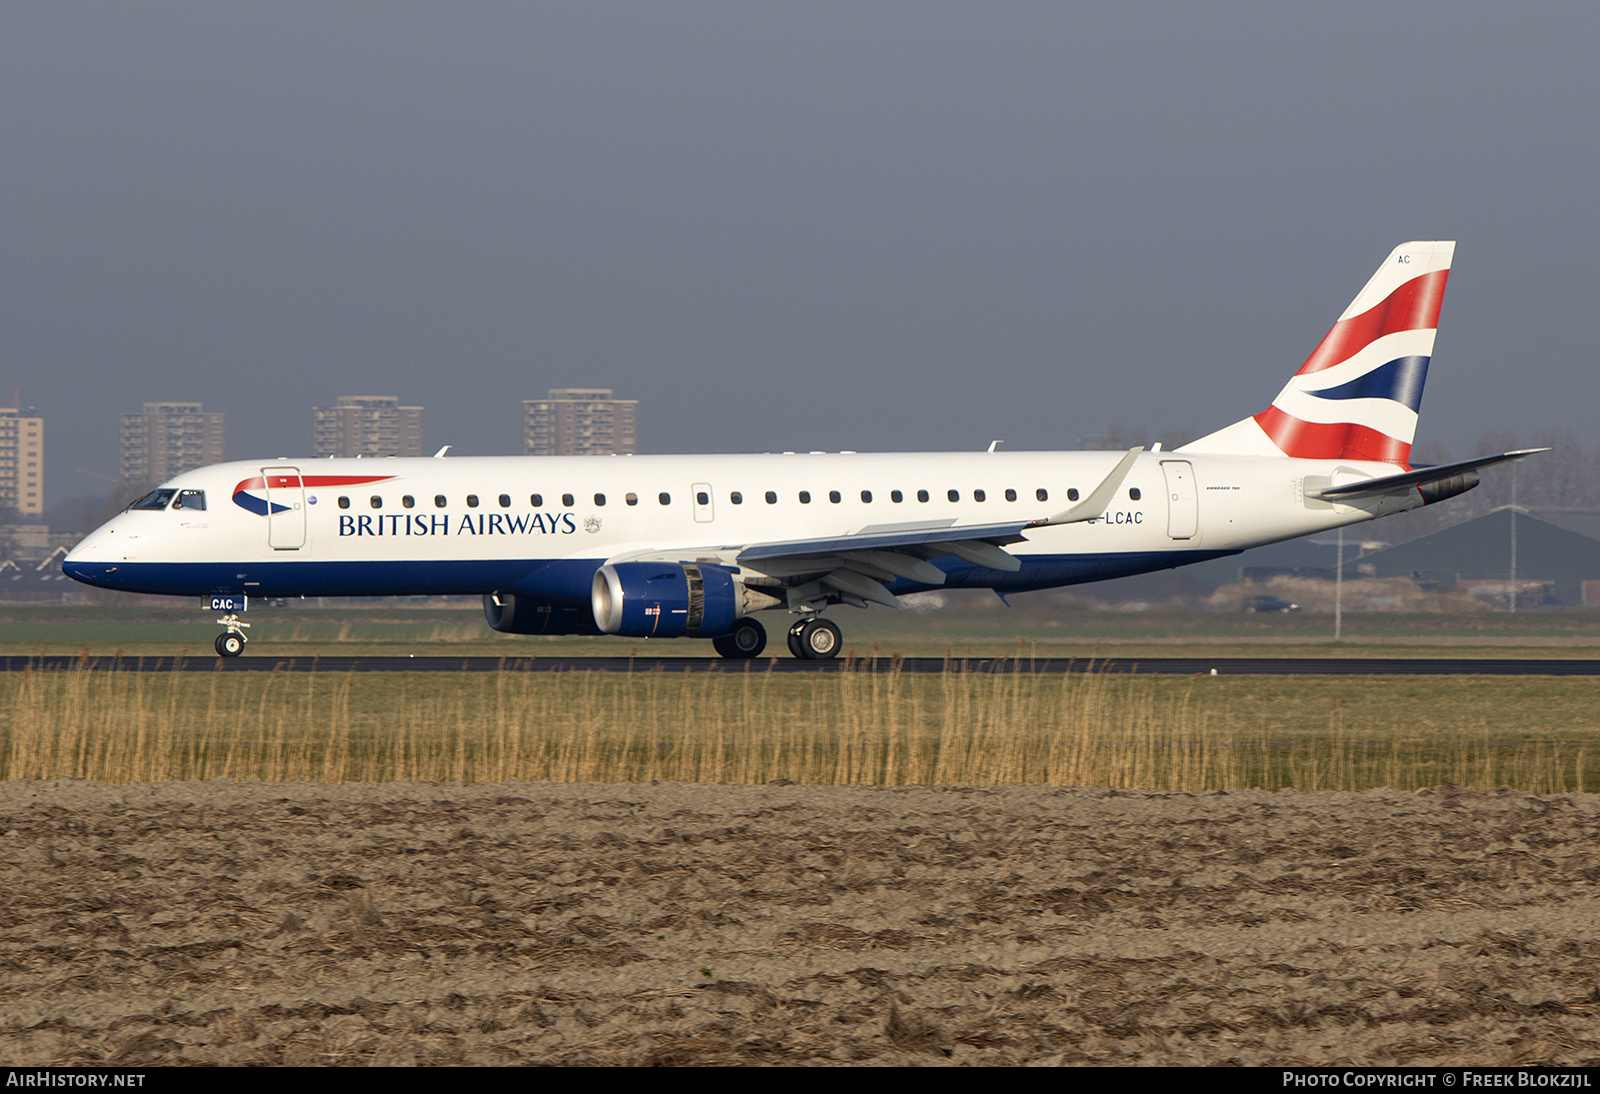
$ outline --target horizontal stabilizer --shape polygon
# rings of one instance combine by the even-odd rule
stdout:
[[[1315,493],[1324,500],[1347,500],[1384,494],[1408,487],[1418,487],[1457,475],[1551,450],[1546,447],[1516,451],[1416,469],[1405,473],[1325,488]]]

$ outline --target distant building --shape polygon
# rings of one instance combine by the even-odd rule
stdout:
[[[527,455],[578,455],[635,454],[638,450],[637,420],[638,400],[615,400],[612,389],[567,388],[550,390],[547,399],[523,401],[523,452]]]
[[[318,457],[393,456],[422,456],[422,426],[423,406],[400,406],[398,396],[345,395],[338,397],[335,407],[317,407],[312,410],[313,454]]]
[[[0,510],[11,510],[20,514],[37,515],[43,510],[42,475],[42,418],[36,416],[33,408],[10,407],[0,409]]]
[[[119,479],[124,486],[135,487],[157,484],[181,473],[225,460],[225,413],[204,411],[200,402],[145,402],[142,413],[121,415],[120,420],[119,460]]]
[[[1514,514],[1508,506],[1424,537],[1367,555],[1346,565],[1346,576],[1407,577],[1474,594],[1505,597],[1511,587],[1514,518],[1518,601],[1525,606],[1537,602],[1522,589],[1539,589],[1538,598],[1565,604],[1589,603],[1586,585],[1600,579],[1600,513],[1580,510],[1523,510]]]

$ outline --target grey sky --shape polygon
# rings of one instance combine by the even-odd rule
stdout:
[[[1594,51],[1600,12],[1594,5],[1194,5],[794,4],[148,3],[0,6],[0,332],[6,375],[47,418],[47,502],[102,490],[115,469],[116,416],[150,399],[195,398],[229,415],[229,457],[292,456],[309,450],[309,408],[342,393],[390,392],[426,406],[426,442],[477,455],[517,450],[520,401],[554,386],[600,384],[639,400],[646,451],[845,449],[1066,448],[1115,424],[1205,432],[1263,408],[1392,246],[1412,237],[1460,240],[1418,436],[1463,451],[1484,430],[1566,428],[1593,444],[1596,404]]]

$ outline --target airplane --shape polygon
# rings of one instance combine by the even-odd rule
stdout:
[[[1481,468],[1545,450],[1532,448],[1425,468],[1408,462],[1455,242],[1417,240],[1395,248],[1268,408],[1169,452],[1139,447],[1120,452],[855,453],[476,458],[282,459],[222,463],[178,474],[78,543],[62,563],[66,575],[99,588],[195,597],[222,616],[214,648],[225,658],[243,653],[249,597],[479,595],[490,627],[518,635],[604,634],[638,638],[708,638],[726,659],[756,658],[767,643],[759,612],[787,612],[789,652],[804,659],[829,660],[842,648],[842,630],[823,613],[837,605],[900,607],[903,595],[941,588],[990,588],[1002,594],[1078,584],[1180,566],[1433,504],[1474,488]]]

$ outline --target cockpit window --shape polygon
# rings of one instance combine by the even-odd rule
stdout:
[[[178,497],[173,505],[173,509],[205,511],[206,507],[206,499],[204,490],[187,489],[180,491]]]
[[[178,491],[171,489],[155,489],[128,506],[130,510],[164,510]]]

